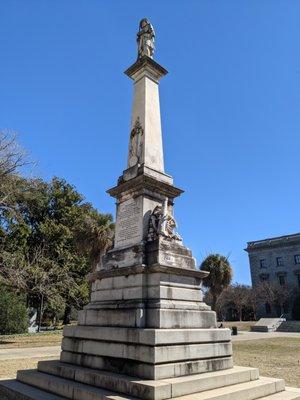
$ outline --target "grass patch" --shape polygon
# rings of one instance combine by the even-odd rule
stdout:
[[[20,359],[14,360],[6,360],[0,361],[0,379],[11,378],[15,378],[18,370],[32,369],[36,369],[38,361],[43,360],[50,360],[57,359],[57,357],[45,357],[41,358]]]
[[[286,384],[287,386],[300,387],[300,339],[283,337],[284,338],[274,338],[249,341],[233,342],[234,361],[235,365],[247,366],[259,368],[261,376],[266,376],[285,379]]]
[[[56,331],[51,331],[36,333],[32,333],[9,335],[0,335],[0,349],[7,348],[13,348],[20,347],[24,348],[33,347],[49,346],[54,345],[60,345],[62,338],[62,330]]]

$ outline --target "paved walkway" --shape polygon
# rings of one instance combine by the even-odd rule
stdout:
[[[51,357],[59,357],[61,349],[61,347],[59,346],[48,346],[46,347],[23,348],[10,348],[0,349],[0,361],[2,360],[17,359],[32,358]]]
[[[267,339],[281,337],[291,337],[291,338],[295,337],[300,339],[300,333],[298,332],[244,332],[240,331],[237,336],[232,336],[232,341],[256,340],[261,339]]]

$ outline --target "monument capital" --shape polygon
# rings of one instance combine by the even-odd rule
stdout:
[[[146,76],[158,83],[160,79],[168,73],[166,69],[149,57],[145,55],[140,58],[124,72],[125,74],[136,82],[143,77]]]

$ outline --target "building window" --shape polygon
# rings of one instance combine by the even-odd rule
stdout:
[[[271,307],[269,303],[265,303],[265,306],[266,314],[271,314]]]
[[[278,257],[277,256],[276,261],[277,266],[283,266],[284,265],[283,258],[284,257]]]
[[[260,268],[266,268],[267,267],[266,260],[267,259],[260,259]],[[300,255],[299,256],[300,258]],[[300,264],[300,261],[299,262]]]
[[[294,260],[295,264],[300,264],[300,254],[296,254],[298,255],[294,255]]]
[[[261,282],[264,282],[269,280],[269,274],[261,274],[259,277]]]
[[[286,281],[285,280],[285,276],[283,275],[278,275],[278,279],[279,283],[281,286],[285,285]]]

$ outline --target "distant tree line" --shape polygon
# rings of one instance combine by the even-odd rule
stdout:
[[[210,275],[203,281],[203,285],[208,289],[205,295],[205,301],[213,307],[211,308],[217,312],[219,320],[256,320],[260,307],[269,307],[276,311],[277,316],[291,312],[292,318],[300,321],[300,294],[298,289],[292,286],[271,282],[265,281],[256,287],[253,287],[237,283],[232,284],[233,271],[228,258],[219,254],[209,254],[200,265],[200,269],[210,272]]]
[[[18,144],[14,135],[8,132],[0,132],[0,289],[2,294],[10,292],[26,301],[26,307],[33,307],[39,310],[39,316],[40,320],[48,316],[52,321],[61,317],[65,322],[69,321],[71,309],[79,309],[89,301],[89,284],[87,280],[87,274],[93,270],[99,261],[100,256],[112,242],[113,228],[112,215],[99,213],[91,204],[84,201],[84,197],[70,184],[63,179],[55,177],[49,182],[36,178],[29,178],[20,173],[29,162],[24,152]]]

